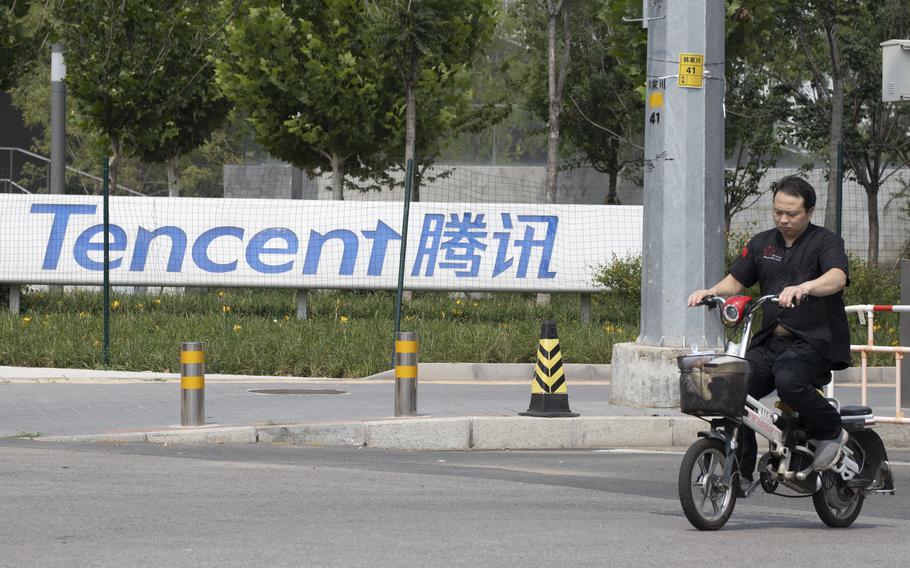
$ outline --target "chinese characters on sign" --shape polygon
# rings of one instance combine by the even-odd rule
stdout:
[[[686,88],[703,88],[704,84],[704,54],[681,53],[679,57],[678,86]]]
[[[549,267],[558,225],[558,217],[551,215],[514,215],[520,228],[513,234],[516,226],[511,213],[500,213],[500,230],[489,229],[483,213],[462,212],[464,213],[449,213],[447,220],[445,214],[425,214],[415,261],[411,272],[412,276],[433,276],[437,267],[441,270],[453,270],[456,278],[477,277],[481,268],[482,252],[487,250],[490,237],[495,243],[496,251],[495,262],[491,268],[491,276],[495,278],[513,267],[515,259],[514,254],[518,253],[518,262],[514,277],[526,279],[532,252],[536,249],[540,251],[540,260],[536,274],[536,278],[554,278],[556,274]]]

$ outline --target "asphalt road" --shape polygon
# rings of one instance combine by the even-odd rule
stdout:
[[[154,382],[115,384],[5,384],[0,381],[0,437],[20,434],[63,435],[94,434],[167,428],[180,422],[180,384]],[[297,384],[267,383],[207,383],[205,396],[206,422],[225,426],[299,422],[381,420],[394,415],[394,384],[388,382],[320,381]],[[468,416],[515,416],[527,409],[530,401],[530,383],[499,384],[473,381],[455,384],[424,383],[418,387],[418,414],[433,417]],[[569,387],[571,409],[583,416],[642,416],[655,415],[682,416],[678,409],[634,408],[610,404],[608,384],[579,383]],[[870,403],[879,415],[894,416],[894,387],[873,387],[868,390]],[[859,404],[860,390],[855,387],[839,386],[836,392],[842,404]],[[300,394],[266,395],[252,391],[296,390]],[[320,390],[336,392],[341,394],[311,394]]]
[[[760,495],[739,502],[729,525],[717,533],[695,531],[682,515],[675,490],[680,453],[633,453],[612,451],[396,452],[356,449],[255,445],[189,446],[132,444],[120,446],[58,444],[38,441],[0,440],[0,566],[336,566],[342,567],[456,566],[744,566],[905,563],[910,553],[910,450],[891,452],[898,494],[871,496],[855,526],[846,530],[827,529],[817,518],[809,500]]]

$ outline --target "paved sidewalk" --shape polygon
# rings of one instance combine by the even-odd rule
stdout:
[[[671,409],[640,409],[609,404],[609,382],[593,380],[568,381],[570,408],[582,416],[576,419],[538,419],[518,416],[530,402],[530,380],[420,381],[418,389],[418,418],[394,418],[394,382],[385,380],[346,380],[299,378],[206,376],[206,428],[180,428],[180,390],[177,375],[124,374],[86,371],[0,368],[0,436],[30,435],[40,438],[97,441],[218,442],[284,442],[320,445],[355,445],[417,449],[544,448],[687,445],[704,423]],[[870,388],[871,403],[879,414],[893,414],[893,389],[885,387]],[[888,445],[910,447],[910,425],[881,429]],[[858,404],[859,390],[853,387],[838,386],[837,392],[843,404]],[[253,391],[278,391],[286,394],[268,394]]]

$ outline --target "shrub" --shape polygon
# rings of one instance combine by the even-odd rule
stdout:
[[[602,300],[605,305],[605,319],[612,321],[621,322],[637,326],[640,320],[640,308],[642,269],[641,256],[628,256],[620,258],[614,255],[611,262],[602,265],[595,271],[595,281],[609,289],[602,296]]]

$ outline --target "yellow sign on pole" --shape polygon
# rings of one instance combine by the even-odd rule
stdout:
[[[686,88],[703,88],[704,84],[704,54],[680,53],[679,59],[678,86]]]

